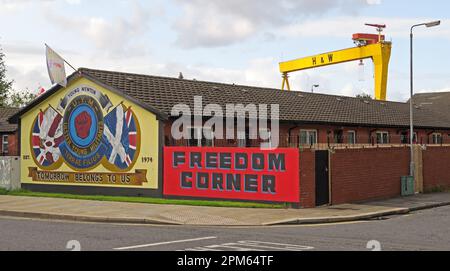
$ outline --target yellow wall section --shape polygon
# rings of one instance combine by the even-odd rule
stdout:
[[[40,184],[63,185],[88,186],[113,187],[122,188],[137,188],[158,189],[158,185],[159,129],[158,120],[154,114],[125,99],[125,98],[110,91],[84,78],[80,78],[70,83],[67,87],[60,90],[56,93],[31,110],[24,114],[21,118],[21,181],[25,184]],[[109,97],[114,107],[123,102],[126,107],[131,107],[135,114],[139,124],[141,133],[141,138],[140,151],[133,169],[126,173],[133,173],[137,170],[147,170],[147,177],[148,183],[144,183],[140,186],[107,185],[72,183],[38,182],[33,181],[29,176],[29,168],[33,168],[38,167],[33,160],[32,151],[32,147],[30,143],[30,138],[34,121],[41,110],[45,110],[50,104],[53,108],[57,108],[60,101],[67,93],[78,87],[84,86],[89,87],[102,92]],[[86,173],[112,173],[101,164]],[[76,172],[64,163],[61,167],[53,172]],[[148,158],[153,159],[150,163]]]

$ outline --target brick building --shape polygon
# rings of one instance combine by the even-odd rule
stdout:
[[[0,156],[18,156],[19,152],[18,135],[18,125],[9,123],[8,119],[19,111],[19,108],[0,107],[0,144],[1,142],[0,151]]]
[[[308,207],[398,196],[401,192],[400,177],[409,174],[409,103],[379,101],[341,96],[284,91],[273,89],[89,69],[83,68],[69,77],[67,88],[56,86],[8,119],[20,127],[21,186],[31,190],[69,193],[222,199],[293,203],[303,207]],[[264,140],[260,138],[254,139],[250,132],[251,111],[243,110],[227,118],[235,120],[241,112],[246,120],[246,132],[231,139],[206,139],[203,125],[187,127],[191,135],[198,134],[203,137],[188,139],[173,139],[171,131],[178,117],[171,117],[173,108],[180,103],[193,110],[188,118],[203,117],[205,122],[210,119],[201,115],[205,106],[213,104],[225,108],[229,105],[279,105],[279,149],[273,164],[264,165],[259,169],[244,163],[246,170],[236,170],[236,162],[231,166],[231,152],[243,152],[253,164],[258,164],[267,155],[257,149]],[[450,118],[441,107],[449,107],[441,100],[432,96],[416,96],[414,111],[415,139],[417,154],[416,193],[450,186],[448,166],[450,139]],[[201,169],[215,167],[215,172],[189,172],[194,166],[177,171],[172,160],[176,152],[182,152],[188,157],[194,153],[210,157],[208,165],[197,165]],[[8,131],[8,154],[13,153],[17,144],[9,142],[18,136],[17,126],[4,123],[1,128]],[[180,177],[192,173],[201,178],[180,183]],[[217,158],[224,154],[225,166],[218,166]],[[202,97],[202,106],[200,111],[194,97]],[[280,175],[276,177],[270,168],[275,165]],[[187,187],[195,183],[207,189]],[[224,189],[224,175],[230,188]],[[270,125],[265,132],[272,134]],[[205,148],[201,147],[233,147],[229,148]],[[428,99],[440,100],[435,104]],[[212,173],[210,181],[201,182],[208,178]]]
[[[217,104],[225,108],[227,104],[280,104],[280,147],[304,147],[308,146],[325,147],[331,146],[392,145],[409,144],[409,103],[368,100],[349,97],[299,92],[291,92],[274,89],[180,79],[87,69],[80,69],[82,73],[90,76],[107,85],[115,88],[135,98],[167,115],[169,119],[165,122],[164,133],[166,145],[247,146],[259,146],[258,141],[248,139],[248,130],[246,140],[216,140],[212,142],[205,140],[194,140],[179,141],[173,140],[170,133],[173,120],[170,116],[173,106],[177,104],[186,104],[194,109],[194,96],[201,96],[203,100],[203,105],[212,104]],[[450,117],[440,113],[438,108],[418,104],[414,107],[415,141],[419,144],[450,144]]]

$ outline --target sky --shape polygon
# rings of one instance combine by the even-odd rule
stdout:
[[[0,0],[0,46],[6,55],[7,77],[15,81],[14,89],[36,91],[40,87],[49,88],[51,84],[47,74],[45,58],[45,42],[75,67],[82,67],[174,77],[182,71],[184,78],[274,88],[280,88],[282,80],[277,63],[320,53],[353,47],[352,33],[377,33],[374,29],[367,27],[364,23],[379,23],[388,25],[384,35],[393,43],[388,85],[388,100],[405,101],[409,98],[409,28],[414,24],[436,20],[442,20],[441,26],[428,29],[424,27],[416,28],[414,34],[415,92],[435,92],[450,91],[450,14],[450,1],[444,0],[276,0],[143,0]],[[373,64],[369,58],[361,68],[358,61],[299,72],[291,75],[291,86],[294,90],[311,91],[312,85],[319,85],[315,92],[348,96],[354,96],[363,92],[374,95]],[[67,72],[71,74],[71,69],[66,67]]]

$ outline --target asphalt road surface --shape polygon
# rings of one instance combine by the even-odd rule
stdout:
[[[450,250],[450,206],[417,212],[409,215],[388,217],[384,219],[351,223],[316,225],[267,227],[202,227],[180,226],[127,225],[38,220],[0,217],[0,250],[39,251],[91,250],[148,251],[154,250],[171,251],[185,250],[190,251],[240,251],[263,250],[278,251],[288,250],[299,251],[322,251],[349,250],[363,251],[375,249],[388,250]]]

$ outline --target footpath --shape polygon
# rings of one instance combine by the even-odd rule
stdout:
[[[107,202],[101,201],[13,196],[0,196],[0,216],[5,216],[90,222],[147,224],[182,225],[215,226],[262,226],[281,225],[334,223],[373,219],[386,216],[406,214],[414,211],[450,205],[450,193],[435,193],[431,194],[423,194],[386,200],[369,202],[362,204],[347,204],[309,209],[257,209],[189,206],[163,205],[136,203]]]

